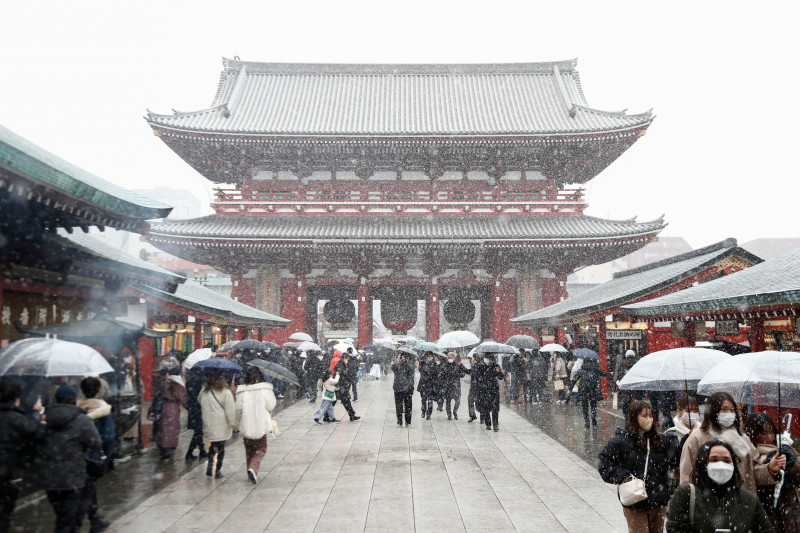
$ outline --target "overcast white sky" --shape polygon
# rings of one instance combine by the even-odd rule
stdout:
[[[732,236],[741,242],[760,237],[799,237],[797,203],[800,193],[796,159],[800,116],[796,102],[799,4],[785,1],[780,9],[756,2],[600,2],[462,1],[444,2],[409,0],[394,3],[370,1],[241,2],[169,1],[109,2],[105,1],[48,1],[6,2],[0,25],[0,59],[4,71],[0,85],[0,123],[58,155],[106,179],[130,188],[165,186],[188,189],[207,204],[209,184],[157,139],[142,118],[146,111],[192,110],[208,106],[215,92],[223,56],[252,61],[297,62],[525,62],[577,58],[585,94],[592,107],[636,113],[652,108],[657,116],[647,135],[589,184],[589,215],[650,220],[664,213],[669,224],[662,236],[682,236],[695,248]]]

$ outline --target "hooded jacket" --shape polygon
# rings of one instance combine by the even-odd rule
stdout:
[[[76,490],[84,487],[86,479],[86,459],[85,455],[87,451],[100,451],[102,443],[101,438],[92,420],[86,415],[84,410],[72,404],[55,404],[48,409],[46,415],[46,441],[40,450],[39,485],[43,490]]]
[[[263,382],[250,385],[241,385],[237,390],[237,395],[235,403],[236,411],[236,425],[244,438],[251,439],[261,439],[265,434],[273,432],[272,416],[276,401],[272,383]]]
[[[23,472],[32,459],[34,448],[45,441],[45,426],[26,416],[24,411],[10,402],[0,403],[0,483],[6,482],[21,478]]]

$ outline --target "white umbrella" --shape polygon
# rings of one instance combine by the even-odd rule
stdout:
[[[190,370],[197,362],[211,358],[215,355],[211,348],[202,348],[197,350],[196,350],[189,355],[184,362],[183,365],[184,370]]]
[[[296,349],[299,351],[310,351],[312,350],[317,351],[322,351],[322,348],[317,344],[310,341],[304,341],[299,344]]]
[[[699,381],[715,366],[731,359],[730,355],[719,350],[691,347],[684,347],[654,352],[644,357],[634,364],[619,383],[619,388],[625,390],[650,390],[657,391],[680,390],[695,390]]]
[[[457,331],[452,331],[444,334],[435,343],[440,349],[460,348],[474,345],[480,343],[480,339],[471,332],[463,330],[459,330]]]
[[[698,394],[710,395],[716,392],[729,392],[737,402],[776,406],[800,407],[800,353],[789,352],[765,351],[737,355],[718,365],[708,372],[698,384]]]
[[[309,334],[302,332],[296,332],[289,336],[289,340],[290,339],[298,341],[313,341],[313,339]]]
[[[539,349],[539,352],[568,352],[568,350],[559,344],[555,344],[551,343],[552,344],[547,344],[543,346]]]
[[[0,375],[39,376],[47,377],[58,376],[82,376],[90,374],[102,374],[114,371],[103,356],[91,347],[82,344],[61,340],[45,338],[30,338],[14,342],[0,352]]]
[[[339,342],[333,346],[333,350],[347,351],[348,348],[352,348],[355,352],[355,348],[352,344],[345,342]]]

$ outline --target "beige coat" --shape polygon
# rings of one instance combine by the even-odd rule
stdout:
[[[235,411],[235,402],[231,391],[227,389],[211,392],[205,387],[198,396],[198,401],[201,407],[203,426],[203,437],[205,441],[212,442],[218,442],[228,440],[232,435],[232,431],[236,424]]]
[[[243,437],[249,439],[261,439],[266,433],[273,433],[273,411],[276,405],[276,400],[271,383],[258,383],[250,385],[242,385],[238,387],[236,401],[236,424]]]
[[[738,469],[742,479],[742,488],[756,494],[756,486],[775,485],[775,480],[769,472],[767,465],[758,462],[759,452],[746,435],[742,435],[742,439],[746,442],[749,450],[745,457],[739,456]],[[692,483],[692,473],[698,452],[701,446],[707,442],[716,439],[711,434],[701,429],[694,430],[686,441],[681,454],[680,465],[680,484]]]

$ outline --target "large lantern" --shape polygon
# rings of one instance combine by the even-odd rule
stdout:
[[[389,300],[381,299],[381,316],[383,324],[395,334],[404,334],[415,325],[417,318],[417,310],[418,308],[416,299],[391,299]]]
[[[462,299],[451,299],[444,304],[443,313],[445,318],[454,328],[461,329],[465,328],[475,317],[476,310],[474,305],[470,300]]]
[[[355,306],[350,300],[342,299],[336,299],[327,301],[323,307],[323,314],[326,321],[331,324],[331,328],[335,330],[340,330],[347,329],[350,323],[355,316]]]

